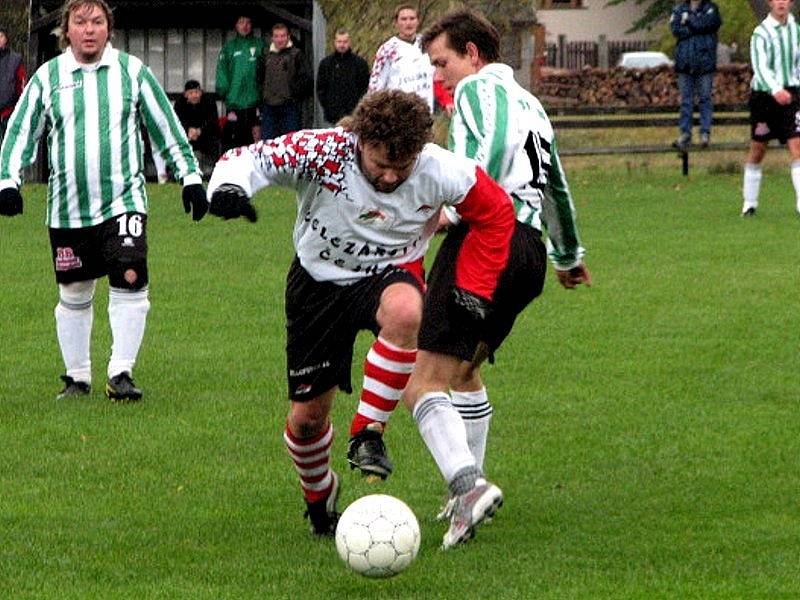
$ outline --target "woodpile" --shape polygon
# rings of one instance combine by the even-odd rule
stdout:
[[[680,100],[676,74],[670,66],[651,69],[626,69],[617,67],[612,69],[586,68],[578,71],[543,69],[541,79],[534,84],[532,91],[546,106],[614,107],[679,106]],[[749,64],[732,64],[719,67],[714,84],[714,104],[743,104],[747,102],[752,73]]]

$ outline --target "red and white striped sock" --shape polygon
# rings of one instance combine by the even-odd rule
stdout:
[[[297,438],[291,433],[288,422],[283,436],[290,456],[299,475],[301,487],[305,500],[310,503],[324,499],[330,494],[333,483],[333,476],[330,467],[330,451],[333,439],[333,429],[330,421],[324,430],[315,436],[308,438]]]
[[[384,426],[398,402],[413,369],[417,351],[400,348],[379,337],[373,344],[368,353],[364,365],[364,379],[358,408],[350,427],[350,435],[352,436],[363,430],[369,424],[377,422]]]

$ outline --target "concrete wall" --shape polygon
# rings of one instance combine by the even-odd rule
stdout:
[[[583,9],[556,9],[544,10],[539,8],[536,12],[537,20],[546,26],[546,43],[555,43],[560,35],[566,35],[568,41],[595,41],[601,35],[605,35],[609,41],[626,40],[650,40],[656,37],[654,32],[640,31],[631,34],[625,33],[644,12],[644,8],[633,0],[629,0],[623,4],[611,7],[606,6],[607,0],[583,0]]]

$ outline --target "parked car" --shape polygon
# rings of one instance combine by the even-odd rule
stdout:
[[[624,52],[619,59],[617,66],[625,68],[654,68],[664,66],[673,66],[673,61],[667,55],[659,51],[633,51],[631,52]]]

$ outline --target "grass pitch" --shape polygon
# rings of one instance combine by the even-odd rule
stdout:
[[[445,527],[432,521],[445,487],[405,409],[394,416],[386,438],[397,470],[386,483],[369,485],[347,470],[344,458],[348,425],[357,397],[340,395],[334,410],[334,467],[343,478],[342,507],[363,494],[379,491],[399,496],[416,511],[423,533],[421,554],[407,572],[389,581],[371,581],[346,571],[332,545],[307,535],[298,483],[281,438],[286,410],[283,352],[283,282],[290,259],[294,204],[288,191],[266,191],[257,200],[261,218],[256,225],[207,218],[196,225],[182,212],[177,185],[152,187],[149,229],[152,309],[135,377],[146,396],[140,405],[114,406],[102,396],[109,346],[106,283],[97,286],[93,345],[94,391],[87,400],[56,402],[61,366],[52,313],[57,298],[43,218],[44,187],[26,186],[26,214],[0,224],[0,598],[591,598],[796,598],[800,592],[800,435],[800,266],[800,227],[787,168],[766,172],[758,218],[739,218],[741,175],[696,171],[682,179],[677,168],[605,168],[595,164],[572,173],[571,181],[595,286],[574,291],[560,290],[550,272],[544,295],[527,310],[485,377],[495,409],[487,461],[488,473],[505,492],[506,505],[469,545],[447,553],[438,550]],[[356,355],[363,357],[370,339],[361,337]],[[360,357],[353,369],[353,384],[360,385]]]

